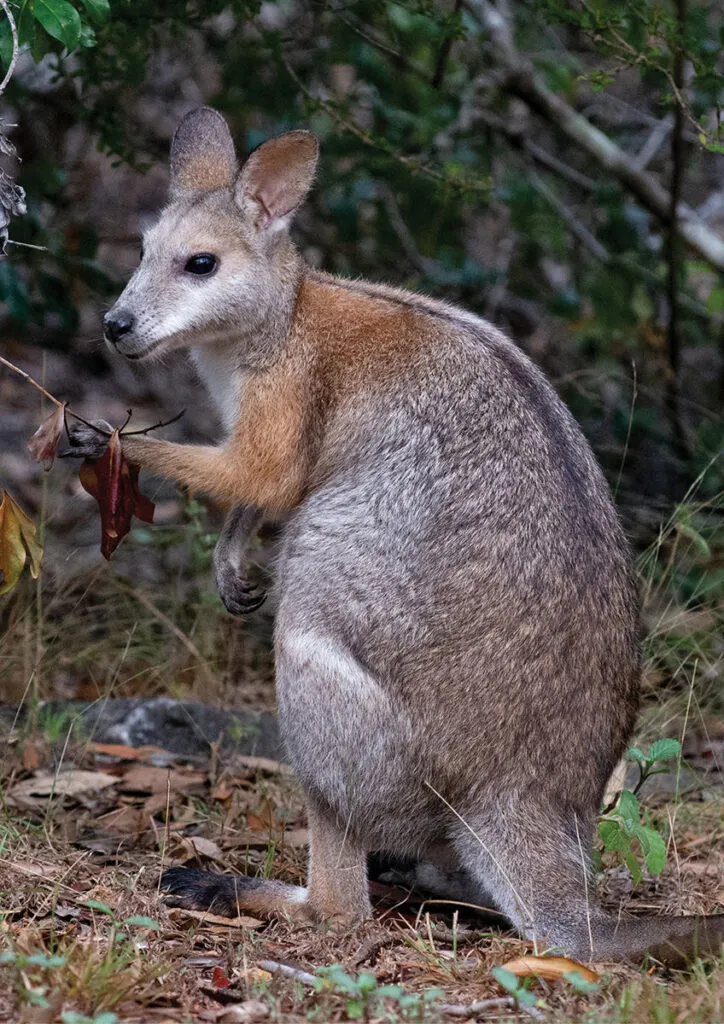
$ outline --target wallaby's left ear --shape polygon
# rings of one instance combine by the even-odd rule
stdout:
[[[318,162],[319,146],[316,136],[307,131],[295,130],[264,143],[250,155],[243,167],[237,183],[236,195],[238,204],[253,217],[258,228],[263,229],[282,225],[282,219],[295,211],[302,203],[312,183]]]
[[[199,193],[232,187],[236,178],[238,166],[233,141],[225,120],[218,112],[208,107],[201,107],[186,114],[179,124],[172,141],[170,157],[170,199],[175,199]]]

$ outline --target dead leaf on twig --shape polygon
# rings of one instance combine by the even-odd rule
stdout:
[[[43,466],[44,471],[49,471],[52,467],[56,454],[58,445],[64,428],[66,402],[54,409],[50,415],[38,428],[28,442],[28,450],[32,457]]]
[[[100,510],[102,531],[101,552],[107,560],[121,541],[130,531],[133,516],[147,523],[153,523],[154,504],[140,492],[138,484],[139,468],[128,462],[123,453],[118,428],[112,433],[107,449],[98,460],[86,460],[81,467],[79,477],[83,488],[97,500]]]

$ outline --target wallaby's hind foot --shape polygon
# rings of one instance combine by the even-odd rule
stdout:
[[[273,880],[224,875],[185,868],[170,868],[163,873],[161,883],[163,889],[170,894],[175,905],[232,917],[248,912],[269,916],[290,916],[294,918],[323,920],[340,928],[346,928],[370,916],[371,910],[368,891],[366,850],[331,815],[310,804],[308,810],[310,841],[309,868],[309,885],[305,888]]]
[[[224,875],[189,868],[175,867],[164,871],[161,880],[161,887],[171,897],[168,901],[171,905],[213,913],[222,916],[235,917],[247,912],[264,915],[299,914],[307,906],[307,889],[271,880],[239,876]]]

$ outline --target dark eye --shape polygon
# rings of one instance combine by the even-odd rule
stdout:
[[[200,253],[191,257],[187,262],[184,269],[189,273],[200,276],[209,275],[216,269],[217,263],[215,256],[209,253]]]

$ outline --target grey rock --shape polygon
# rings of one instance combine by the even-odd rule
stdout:
[[[204,759],[209,756],[211,743],[220,742],[223,752],[260,756],[280,760],[281,747],[275,714],[269,712],[233,711],[189,701],[178,701],[165,697],[149,699],[110,699],[93,703],[74,701],[52,701],[42,705],[41,715],[54,716],[65,714],[82,736],[97,742],[121,744],[132,746],[153,745],[190,760]],[[0,705],[0,734],[8,733],[16,719],[20,725],[26,716],[15,707]]]

